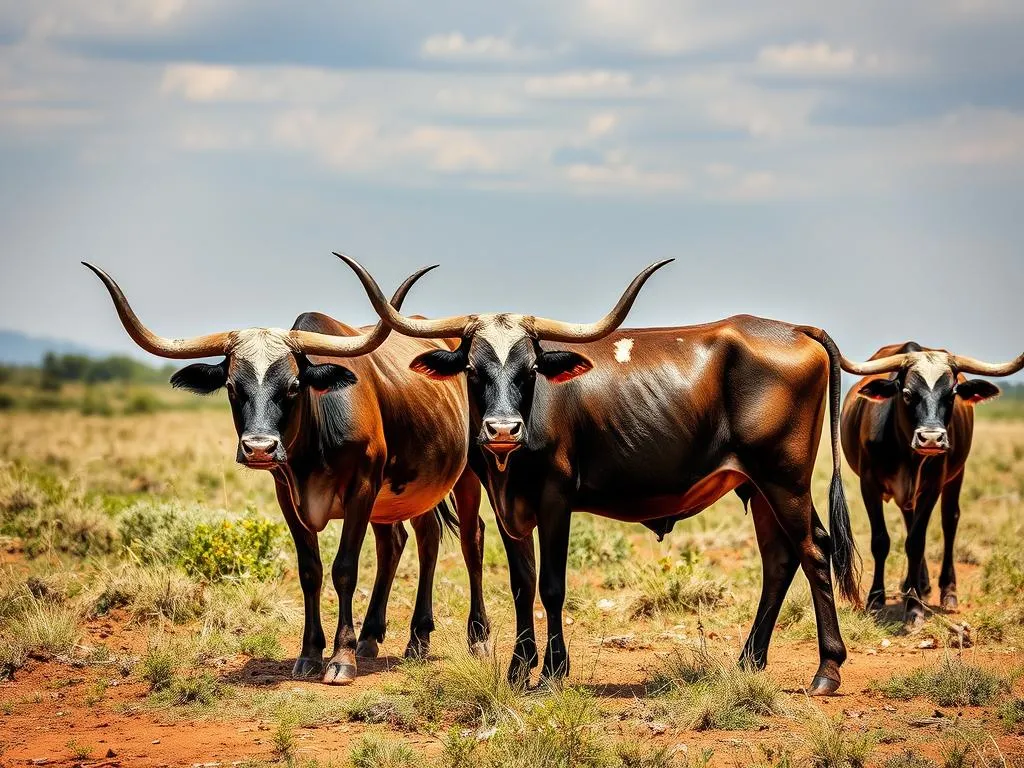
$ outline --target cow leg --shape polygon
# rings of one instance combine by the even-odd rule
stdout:
[[[343,685],[351,683],[356,678],[356,636],[354,626],[352,603],[357,582],[359,557],[376,493],[365,487],[362,492],[353,494],[345,506],[345,514],[339,548],[332,567],[332,576],[339,602],[339,615],[333,654],[327,665],[323,680],[327,684]]]
[[[942,608],[955,611],[958,607],[956,574],[954,560],[954,548],[960,513],[959,499],[963,480],[963,470],[943,488],[941,496],[941,510],[944,545],[942,565],[939,580]]]
[[[766,666],[769,645],[780,609],[800,562],[792,544],[779,524],[770,506],[764,496],[758,493],[751,499],[752,513],[762,564],[763,579],[761,595],[753,625],[740,657],[741,666],[762,671]]]
[[[927,484],[924,489],[919,492],[906,542],[906,551],[908,562],[908,577],[905,592],[905,623],[908,629],[917,629],[925,622],[925,611],[922,599],[925,593],[920,589],[922,572],[924,568],[924,559],[927,529],[933,509],[938,497],[938,491],[931,490],[931,484]],[[917,584],[912,583],[911,575],[918,574]]]
[[[404,656],[408,659],[425,658],[429,652],[430,636],[435,627],[433,613],[433,584],[441,537],[441,525],[435,513],[431,510],[412,519],[411,523],[416,536],[419,564],[419,575],[416,599],[411,622],[410,638]]]
[[[871,550],[874,563],[874,574],[867,601],[866,610],[875,611],[883,609],[886,601],[885,581],[884,574],[886,561],[890,550],[891,542],[884,517],[882,492],[875,483],[866,477],[861,477],[861,491],[871,528]]]
[[[905,595],[913,590],[923,597],[928,596],[932,591],[929,573],[925,554],[922,554],[921,565],[916,580],[911,578],[911,572],[909,569],[909,561],[907,575],[902,586],[902,590]],[[913,506],[903,510],[903,515],[908,538],[913,527],[915,516]]]
[[[367,611],[356,648],[356,657],[375,658],[379,652],[379,644],[384,641],[386,632],[388,603],[393,583],[408,536],[403,524],[399,522],[393,524],[371,523],[375,538],[377,562],[377,572]]]
[[[481,485],[475,474],[467,467],[453,489],[459,521],[460,543],[469,578],[470,596],[470,608],[467,626],[467,636],[470,652],[477,657],[486,657],[491,654],[490,625],[485,606],[482,581],[485,525],[479,514],[481,495]]]
[[[298,519],[287,484],[274,478],[278,501],[296,547],[299,580],[303,595],[304,613],[304,624],[301,649],[292,671],[292,677],[299,679],[319,676],[323,670],[323,654],[326,643],[320,615],[320,603],[323,575],[323,568],[319,551],[317,535],[307,530]]]
[[[847,651],[841,636],[834,597],[830,565],[831,541],[814,507],[808,490],[797,493],[766,482],[761,488],[799,556],[801,566],[808,580],[816,617],[819,652],[819,667],[808,691],[809,695],[829,695],[837,690],[841,682],[840,668],[847,658]]]
[[[569,658],[564,636],[562,614],[566,589],[566,571],[570,530],[571,512],[567,507],[559,511],[553,508],[551,514],[538,515],[538,531],[540,558],[540,569],[539,588],[541,600],[547,615],[547,641],[542,670],[542,680],[557,681],[569,674]]]
[[[517,688],[525,687],[529,681],[531,670],[538,665],[538,652],[535,633],[533,611],[537,586],[536,561],[532,536],[521,540],[511,538],[499,523],[497,527],[503,542],[509,566],[509,579],[516,616],[516,640],[508,672],[508,681]]]

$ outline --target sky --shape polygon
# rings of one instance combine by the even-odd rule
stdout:
[[[410,295],[405,310],[429,315],[510,310],[586,322],[606,312],[635,272],[658,258],[677,259],[649,282],[629,318],[628,326],[696,324],[743,312],[826,327],[848,356],[864,358],[885,344],[909,339],[996,361],[1024,351],[1020,306],[1024,269],[1024,6],[1019,0],[863,0],[851,4],[810,0],[633,0],[346,2],[250,0],[0,0],[0,326],[116,350],[132,349],[99,282],[77,262],[91,260],[116,277],[145,322],[162,334],[177,336],[253,326],[288,326],[301,311],[320,310],[354,325],[375,319],[357,280],[330,252],[344,249],[371,270],[388,292],[419,265],[441,263]]]

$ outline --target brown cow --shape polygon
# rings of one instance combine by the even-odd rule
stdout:
[[[956,576],[953,558],[954,542],[960,514],[959,497],[972,440],[974,416],[973,406],[999,394],[999,388],[984,380],[967,380],[966,372],[991,376],[1008,376],[1024,367],[1024,354],[1008,364],[992,365],[909,342],[881,348],[868,363],[857,365],[842,359],[844,370],[866,376],[851,388],[844,403],[841,422],[842,445],[848,462],[860,478],[861,491],[872,529],[871,546],[875,569],[867,603],[869,610],[885,606],[884,566],[891,545],[883,514],[883,503],[892,500],[901,508],[907,530],[908,573],[904,583],[906,622],[914,627],[925,621],[922,599],[932,591],[924,553],[927,528],[934,505],[940,498],[944,546],[939,582],[942,608],[957,609]]]
[[[763,669],[778,612],[797,569],[802,567],[810,585],[818,625],[820,662],[809,692],[829,694],[840,685],[840,667],[846,657],[833,597],[830,559],[844,595],[858,599],[855,552],[839,470],[839,360],[813,337],[821,331],[745,315],[694,327],[617,330],[646,279],[665,262],[653,265],[636,277],[607,317],[593,324],[571,324],[534,316],[485,314],[430,320],[407,318],[392,307],[368,274],[354,260],[342,257],[358,273],[379,316],[397,331],[417,337],[462,337],[460,348],[423,353],[412,362],[414,369],[433,379],[468,378],[472,435],[469,462],[486,487],[510,555],[510,579],[516,606],[518,639],[509,675],[516,682],[525,680],[538,661],[532,611],[535,588],[531,531],[539,529],[540,593],[548,618],[548,637],[542,673],[547,679],[566,675],[570,664],[561,626],[571,511],[581,510],[620,520],[643,522],[663,534],[677,520],[695,515],[733,489],[749,501],[763,564],[763,591],[741,662]],[[830,492],[830,537],[813,506],[810,485],[828,393],[834,466]]]
[[[144,350],[159,356],[178,359],[224,356],[219,364],[195,363],[173,374],[172,385],[203,394],[226,387],[239,439],[236,461],[250,468],[270,470],[276,482],[277,497],[296,546],[305,613],[302,647],[292,673],[296,678],[322,674],[325,683],[344,684],[355,679],[357,655],[374,656],[384,636],[387,600],[406,536],[401,521],[410,520],[417,534],[421,573],[406,656],[424,656],[433,627],[432,586],[441,521],[430,510],[446,510],[444,501],[454,487],[462,546],[470,576],[471,606],[468,630],[471,648],[483,651],[490,637],[482,590],[483,523],[479,518],[480,485],[466,466],[468,423],[466,385],[458,380],[437,383],[409,371],[410,362],[422,353],[449,349],[448,345],[392,335],[386,325],[357,330],[316,312],[300,315],[292,329],[252,328],[181,340],[164,339],[150,332],[135,315],[117,284],[103,271],[88,265],[105,284],[127,332]],[[316,535],[333,519],[343,519],[340,547],[331,572],[340,601],[334,652],[324,672],[325,639],[320,619],[320,595],[323,572]],[[377,538],[378,574],[358,644],[353,625],[352,602],[358,571],[358,558],[367,527],[371,522]],[[408,279],[393,299],[398,303],[424,269]]]

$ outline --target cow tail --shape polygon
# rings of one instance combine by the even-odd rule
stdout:
[[[440,502],[434,509],[433,512],[440,525],[443,534],[446,530],[453,535],[457,536],[459,529],[459,521],[455,510],[456,504],[454,494],[450,493],[447,497]]]
[[[848,601],[859,607],[861,603],[859,588],[861,561],[851,529],[850,516],[841,476],[841,460],[839,431],[841,402],[841,353],[834,341],[823,329],[799,325],[796,330],[805,334],[823,346],[829,358],[829,407],[830,429],[833,470],[829,494],[829,526],[832,545],[831,558],[840,592]]]

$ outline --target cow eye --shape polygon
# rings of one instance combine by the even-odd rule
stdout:
[[[905,402],[909,404],[913,398],[913,391],[909,388],[904,388],[902,391],[902,395]]]
[[[300,383],[297,378],[293,378],[289,383],[287,391],[287,396],[291,398],[297,396],[300,390]]]

